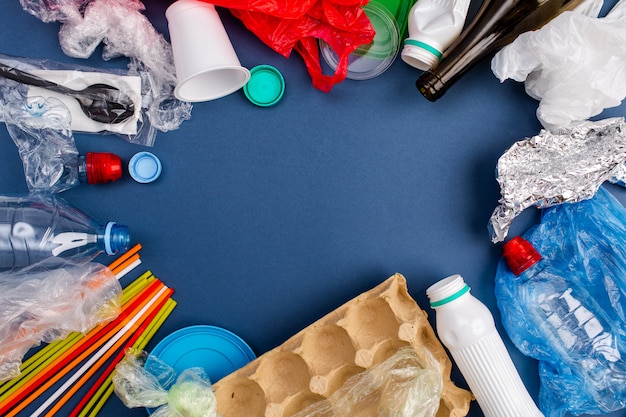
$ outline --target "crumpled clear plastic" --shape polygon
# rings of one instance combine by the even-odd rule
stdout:
[[[620,0],[604,18],[598,18],[599,7],[590,8],[589,15],[575,11],[562,13],[538,30],[524,33],[497,53],[492,60],[492,71],[501,82],[508,78],[524,83],[527,94],[540,102],[537,111],[537,117],[545,129],[566,127],[599,114],[606,108],[618,106],[626,96],[626,50],[623,46],[626,42],[626,0]]]
[[[74,132],[99,133],[114,134],[131,143],[149,146],[153,145],[155,135],[151,133],[154,129],[145,114],[142,79],[137,75],[129,75],[128,71],[111,69],[103,70],[74,64],[70,65],[50,60],[18,57],[0,54],[0,62],[9,68],[13,68],[76,90],[80,90],[90,85],[101,84],[106,84],[118,89],[124,93],[132,103],[134,107],[134,113],[120,123],[105,123],[94,120],[82,110],[77,100],[71,96],[38,87],[31,86],[12,80],[0,77],[0,110],[7,103],[22,101],[27,102],[30,98],[37,97],[56,98],[64,102],[72,114],[71,127]],[[2,115],[0,111],[0,121],[5,121]]]
[[[174,63],[171,46],[161,34],[157,32],[142,12],[145,8],[140,0],[20,0],[23,9],[45,22],[61,22],[59,37],[61,47],[68,56],[79,58],[86,58],[92,55],[99,44],[104,43],[102,58],[108,60],[122,56],[130,58],[129,74],[141,76],[144,111],[149,121],[143,134],[142,145],[153,146],[157,130],[164,132],[177,129],[182,122],[190,118],[192,107],[190,103],[180,101],[173,97],[173,93],[176,82]]]
[[[44,192],[57,193],[79,185],[78,169],[72,170],[66,168],[77,165],[78,153],[70,126],[71,117],[67,108],[63,103],[53,98],[46,99],[38,97],[29,100],[7,103],[2,109],[8,132],[16,145],[23,163],[27,186],[31,192]]]
[[[343,81],[347,75],[349,55],[360,46],[369,43],[373,40],[375,33],[370,21],[361,6],[367,4],[369,0],[286,0],[282,1],[246,0],[203,0],[215,5],[229,8],[233,15],[242,21],[246,27],[262,41],[276,52],[288,58],[293,50],[300,54],[312,79],[313,87],[328,93],[335,84]],[[330,45],[340,59],[333,75],[324,74],[320,62],[318,42],[319,38]]]
[[[626,407],[626,239],[626,209],[605,187],[601,187],[592,199],[564,204],[543,210],[540,222],[522,235],[542,255],[542,260],[531,268],[541,267],[533,277],[522,274],[516,277],[502,258],[496,271],[495,290],[504,326],[512,341],[522,353],[538,360],[540,381],[539,406],[547,417],[556,417],[609,413]]]
[[[596,122],[583,122],[578,125],[557,130],[553,132],[542,130],[538,135],[515,143],[500,157],[497,164],[496,175],[501,191],[499,205],[492,213],[488,227],[492,241],[496,243],[504,240],[515,217],[527,208],[535,205],[541,209],[566,202],[574,202],[591,198],[605,181],[624,185],[626,181],[626,125],[623,118],[612,118]]]
[[[342,417],[365,416],[392,417],[434,417],[439,407],[443,385],[439,364],[430,351],[423,347],[417,348],[403,347],[386,360],[366,370],[347,379],[342,386],[327,399],[315,402],[291,417]]]
[[[128,408],[145,407],[152,409],[151,416],[156,417],[217,417],[217,401],[212,389],[212,385],[202,368],[195,368],[185,369],[178,377],[175,370],[155,357],[151,357],[147,366],[147,352],[128,350],[125,355],[124,359],[117,364],[112,379],[116,394]]]
[[[120,314],[122,289],[114,274],[106,266],[93,262],[76,263],[58,258],[51,258],[14,272],[0,273],[0,380],[7,380],[19,376],[22,358],[29,349],[43,342],[48,343],[62,339],[73,332],[87,332],[99,324],[113,320]]]

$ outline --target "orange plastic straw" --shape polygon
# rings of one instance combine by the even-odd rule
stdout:
[[[141,244],[137,244],[134,246],[125,253],[121,255],[121,256],[110,264],[109,265],[109,269],[110,269],[115,272],[116,269],[119,269],[119,266],[123,263],[129,258],[134,255],[142,248]]]

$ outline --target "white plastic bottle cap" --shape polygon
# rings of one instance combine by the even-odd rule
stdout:
[[[140,183],[149,183],[155,181],[160,176],[162,168],[161,161],[153,154],[149,152],[139,152],[133,156],[129,162],[129,173],[134,180]]]

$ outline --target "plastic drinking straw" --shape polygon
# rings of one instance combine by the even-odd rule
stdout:
[[[89,337],[96,328],[86,335],[80,332],[75,332],[71,334],[64,340],[57,341],[45,347],[38,352],[22,364],[22,374],[18,377],[4,383],[2,387],[0,398],[0,405],[2,405],[7,397],[24,385],[38,373],[42,371],[51,363],[71,347],[83,337]],[[152,274],[149,270],[130,284],[122,291],[122,305],[124,305],[144,288],[145,288],[151,280]]]
[[[96,383],[76,408],[72,412],[68,417],[85,417],[89,414],[89,417],[95,417],[100,411],[106,402],[111,396],[115,390],[113,383],[113,371],[99,387]],[[139,351],[144,349],[176,306],[176,301],[170,298],[163,309],[159,313],[159,315],[151,327],[146,332],[147,334],[138,340],[132,348]],[[97,388],[95,395],[90,394]],[[81,414],[75,414],[82,408]],[[80,405],[86,403],[86,405]]]
[[[105,364],[115,352],[122,348],[111,363],[113,367],[123,358],[126,349],[132,346],[146,329],[172,294],[174,291],[166,287],[161,294],[157,294],[155,304],[151,306],[138,318],[136,322],[126,328],[121,330],[122,334],[118,338],[112,346],[103,346],[93,358],[82,367],[66,382],[35,411],[32,416],[37,417],[50,406],[63,392],[67,391],[55,405],[54,405],[44,417],[51,417],[62,408],[73,395]]]
[[[137,244],[131,248],[126,252],[116,259],[116,260],[109,264],[109,269],[113,270],[119,267],[122,263],[135,254],[142,248],[141,244]]]
[[[90,389],[83,397],[68,417],[85,417],[91,409],[93,415],[97,414],[103,405],[113,392],[112,377],[114,369],[107,373],[108,368],[93,385]],[[158,313],[156,317],[150,324],[146,330],[133,345],[131,350],[142,351],[169,316],[177,304],[174,300],[170,298],[166,302],[164,306]]]
[[[31,392],[39,384],[43,381],[48,380],[44,386],[51,385],[68,372],[76,363],[81,361],[90,354],[107,340],[105,336],[113,334],[116,332],[128,322],[130,313],[138,311],[159,288],[165,285],[156,279],[150,284],[140,293],[135,296],[128,304],[117,319],[105,325],[98,326],[93,330],[84,338],[74,345],[59,358],[55,362],[53,366],[45,372],[39,374],[6,399],[0,403],[0,416]],[[73,361],[70,367],[66,367],[70,361]]]
[[[143,304],[139,312],[133,314],[131,319],[123,324],[122,328],[118,327],[108,333],[106,338],[108,341],[99,349],[97,353],[86,362],[62,387],[65,391],[67,385],[72,383],[104,354],[114,346],[121,345],[123,341],[122,337],[130,331],[134,330],[138,327],[137,323],[155,303],[157,303],[161,297],[168,296],[168,288],[162,285],[156,295],[149,299],[147,303]],[[42,393],[60,379],[55,376],[65,374],[60,372],[50,379],[31,395],[28,399],[23,401],[4,417],[13,417],[30,403],[32,398],[36,397]],[[54,395],[48,398],[30,417],[38,417],[60,394],[62,390],[57,390]],[[85,359],[86,355],[82,355],[69,366],[72,368],[78,363]],[[86,352],[92,353],[89,348]]]
[[[80,332],[74,332],[65,339],[50,344],[42,349],[22,364],[22,374],[16,378],[5,382],[0,391],[0,403],[1,405],[5,398],[20,387],[28,382],[33,376],[42,371],[51,363],[85,335]],[[122,305],[124,305],[155,279],[151,272],[147,271],[125,288],[122,294]]]

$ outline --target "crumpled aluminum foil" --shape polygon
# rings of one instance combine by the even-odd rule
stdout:
[[[515,217],[527,208],[534,205],[538,208],[545,208],[567,202],[576,202],[593,197],[601,185],[606,181],[626,185],[626,125],[623,118],[612,118],[596,122],[587,121],[577,125],[552,131],[542,130],[537,136],[517,142],[506,151],[498,160],[496,177],[501,189],[500,205],[492,213],[489,226],[492,242],[496,243],[504,240]]]

